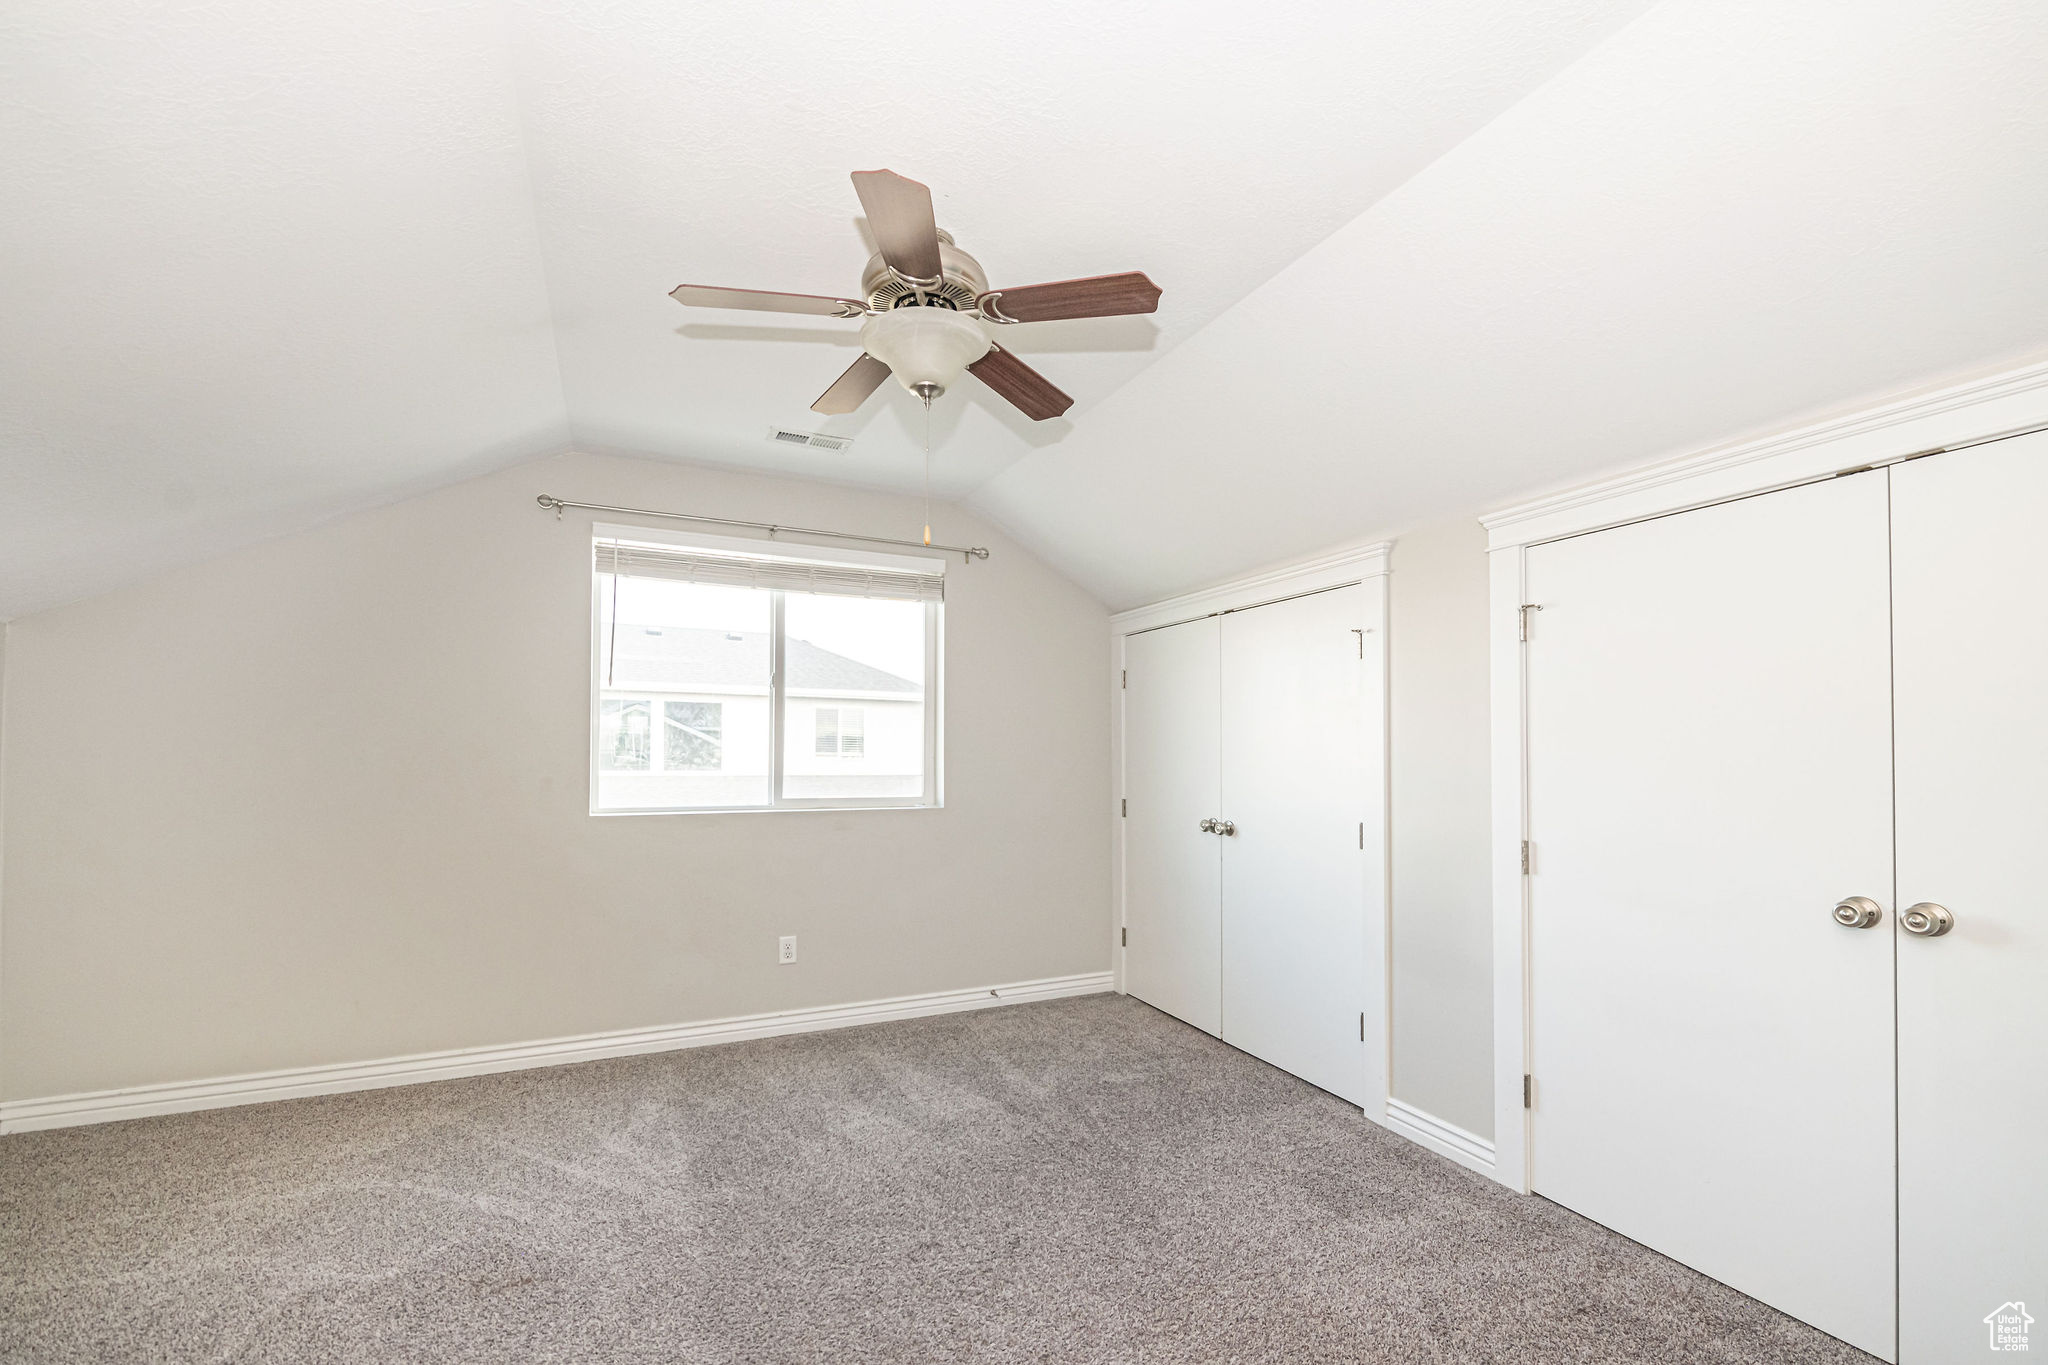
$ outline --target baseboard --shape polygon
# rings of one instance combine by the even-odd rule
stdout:
[[[358,1063],[328,1065],[14,1101],[0,1102],[0,1133],[12,1133],[426,1082],[858,1025],[1107,991],[1113,989],[1113,973],[1104,971],[1002,985],[665,1026],[572,1036],[524,1043],[441,1051]]]
[[[1490,1141],[1396,1099],[1389,1098],[1384,1121],[1386,1126],[1421,1145],[1470,1169],[1490,1177],[1495,1175],[1495,1144]]]

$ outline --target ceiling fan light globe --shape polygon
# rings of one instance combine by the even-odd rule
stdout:
[[[987,354],[993,342],[978,319],[949,309],[936,307],[902,307],[871,317],[861,328],[863,350],[889,366],[892,374],[905,389],[918,394],[922,386],[951,387],[966,367]]]

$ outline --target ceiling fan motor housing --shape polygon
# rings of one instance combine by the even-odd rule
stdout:
[[[938,230],[941,275],[937,285],[920,289],[918,284],[892,271],[879,253],[871,258],[862,274],[861,287],[871,310],[881,312],[907,307],[934,307],[972,313],[978,297],[988,289],[986,274],[976,259],[956,246],[951,235],[942,229]]]

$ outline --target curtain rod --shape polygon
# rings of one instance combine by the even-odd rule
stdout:
[[[569,501],[542,494],[536,500],[542,508],[555,510],[559,521],[563,508],[574,508],[612,513],[663,518],[763,530],[772,536],[781,532],[961,554],[964,562],[977,558],[986,560],[991,552],[985,547],[955,546],[824,530],[695,514],[687,514]]]

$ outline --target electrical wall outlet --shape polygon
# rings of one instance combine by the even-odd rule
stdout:
[[[796,936],[782,936],[779,941],[778,958],[778,964],[794,964],[797,959]]]

